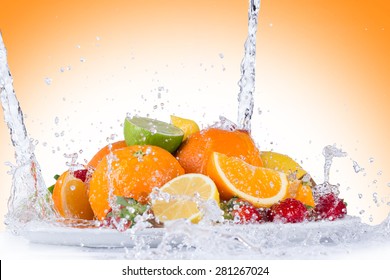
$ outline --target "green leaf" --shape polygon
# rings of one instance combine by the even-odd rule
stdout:
[[[55,180],[59,180],[57,179],[61,176],[57,174],[53,177]]]
[[[117,204],[118,204],[125,207],[127,206],[131,206],[130,205],[127,200],[123,197],[119,196],[117,196],[117,201],[116,199]]]
[[[54,186],[54,184],[48,188],[48,190],[52,195],[53,193],[55,184]]]

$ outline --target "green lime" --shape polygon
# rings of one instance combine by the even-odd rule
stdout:
[[[151,145],[158,146],[172,153],[175,152],[180,145],[183,139],[184,133],[182,130],[168,123],[148,118],[135,116],[131,118],[127,117],[124,123],[124,136],[127,146],[136,145]]]

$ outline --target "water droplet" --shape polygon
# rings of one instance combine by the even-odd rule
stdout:
[[[374,158],[372,157],[369,158],[369,163],[373,163],[374,162]]]
[[[52,83],[52,79],[48,77],[47,76],[44,80],[44,81],[46,84],[47,85],[51,85]]]
[[[59,123],[59,118],[57,117],[56,116],[54,121],[57,126]]]
[[[70,188],[71,191],[73,191],[77,188],[73,185],[71,185]]]
[[[365,213],[365,210],[362,210],[358,213],[361,215]]]
[[[148,147],[145,152],[145,155],[150,155],[152,153],[152,149],[149,147]]]
[[[378,195],[375,191],[372,196],[373,196],[373,200],[375,204],[378,204]]]
[[[364,168],[361,168],[357,162],[355,161],[353,161],[353,166],[355,173],[358,173],[364,170]]]
[[[80,49],[82,47],[80,45],[76,45],[76,48]]]
[[[96,36],[96,40],[99,41],[102,39],[98,36]]]
[[[270,23],[269,26],[272,27],[273,27],[273,23]]]
[[[61,135],[57,132],[53,135],[55,135],[55,137],[59,137]]]
[[[390,187],[390,181],[388,184],[387,182],[387,187]]]
[[[219,53],[219,56],[222,60],[224,58],[224,54],[223,53]]]
[[[377,175],[380,176],[384,173],[380,170],[381,171],[378,171]]]
[[[84,63],[85,61],[86,63],[86,59],[83,57],[81,57],[80,60],[80,62]]]
[[[154,105],[153,108],[155,110],[159,107],[156,105]]]
[[[63,67],[62,68],[61,66],[60,71],[62,74],[65,70],[65,68]]]

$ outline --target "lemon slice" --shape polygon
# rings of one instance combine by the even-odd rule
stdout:
[[[124,136],[127,146],[138,145],[152,145],[160,147],[172,153],[178,148],[182,141],[184,133],[181,129],[171,124],[157,120],[143,117],[138,117],[136,116],[131,118],[127,117],[124,123]]]
[[[286,198],[289,194],[289,182],[286,174],[276,171],[272,169],[254,166],[249,164],[237,157],[229,157],[220,153],[214,152],[209,161],[207,167],[207,175],[216,183],[221,199],[228,200],[235,196],[243,199],[251,203],[257,207],[268,207]]]
[[[201,210],[197,205],[197,201],[204,201],[213,200],[219,205],[219,194],[215,183],[207,176],[201,174],[197,174],[187,174],[179,176],[173,179],[160,188],[162,196],[161,198],[152,198],[151,204],[151,208],[156,218],[162,222],[179,219],[187,219],[194,223],[196,223],[200,221],[203,215]]]
[[[195,121],[188,119],[183,118],[171,115],[171,123],[175,126],[181,129],[184,133],[183,141],[187,139],[190,135],[195,133],[199,131],[200,130],[198,125]]]

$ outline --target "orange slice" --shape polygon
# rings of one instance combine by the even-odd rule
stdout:
[[[311,187],[308,185],[302,184],[302,182],[301,182],[298,187],[297,192],[295,198],[296,199],[300,201],[304,204],[308,206],[315,207],[315,203]]]
[[[76,178],[67,171],[60,176],[56,182],[53,192],[53,196],[52,196],[55,208],[62,217],[66,218],[85,219],[89,220],[93,219],[94,215],[88,200],[88,189],[86,184],[80,179]]]
[[[221,199],[227,200],[235,196],[243,199],[251,203],[257,207],[268,207],[287,197],[289,194],[289,182],[286,174],[270,169],[251,165],[236,157],[229,157],[221,153],[213,152],[207,166],[207,175],[211,177],[216,184],[220,194]]]

